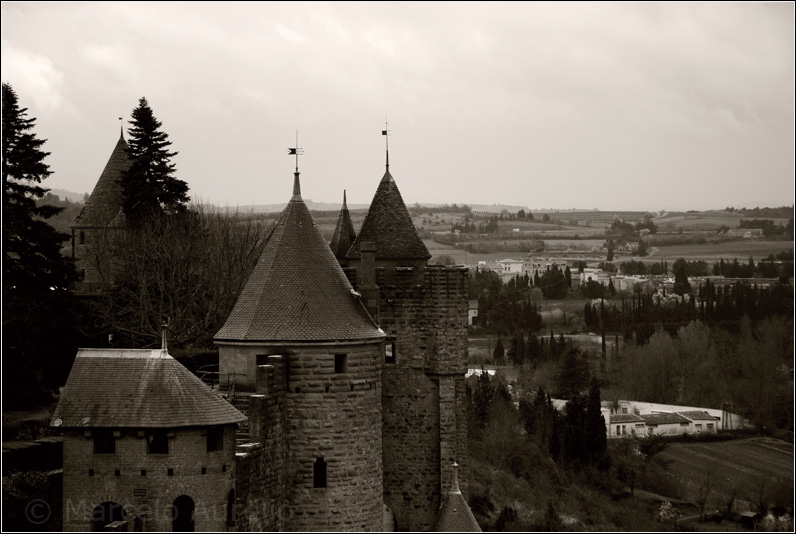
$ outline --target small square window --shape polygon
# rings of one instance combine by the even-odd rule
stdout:
[[[206,467],[202,467],[201,469],[201,473],[202,475],[206,475],[207,473],[207,469]]]
[[[222,467],[222,472],[226,472],[227,468],[226,464],[223,464]]]
[[[301,388],[298,386],[296,386],[294,390],[296,394],[301,392]]]
[[[396,364],[396,351],[395,342],[391,341],[387,341],[385,345],[385,364]]]
[[[88,472],[88,476],[93,477],[94,475],[94,469],[89,469]]]
[[[93,431],[94,445],[93,453],[98,454],[115,454],[115,438],[111,429],[96,429]]]
[[[148,433],[147,442],[147,454],[169,454],[169,446],[167,432],[166,430],[154,430]]]
[[[219,451],[223,450],[224,434],[224,427],[214,427],[209,429],[208,428],[207,439],[207,451],[210,452]]]
[[[334,354],[334,370],[335,374],[346,373],[347,371],[347,354]]]
[[[142,477],[146,477],[147,471],[144,469],[143,468],[140,472],[140,473]]]
[[[114,471],[114,476],[120,476],[120,469],[119,471],[118,469]]]
[[[172,468],[168,468],[167,471],[167,476],[171,477],[172,476],[174,475],[174,469]]]

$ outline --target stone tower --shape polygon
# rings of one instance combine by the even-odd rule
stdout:
[[[468,270],[461,267],[428,266],[429,252],[417,234],[412,220],[390,171],[388,158],[385,171],[358,236],[346,255],[347,274],[361,293],[370,313],[388,336],[382,384],[384,491],[384,503],[394,513],[399,530],[434,530],[442,497],[450,490],[453,478],[452,465],[453,458],[466,468],[466,424],[464,375],[466,371],[467,347]],[[466,477],[461,476],[460,486],[466,494]]]
[[[345,261],[346,254],[352,244],[355,240],[356,236],[347,206],[346,199],[346,194],[344,190],[343,203],[332,239],[330,245],[332,251],[337,259],[343,264]]]
[[[126,150],[128,145],[121,134],[92,193],[72,226],[72,256],[75,260],[78,273],[82,275],[82,280],[77,284],[76,291],[83,294],[94,294],[99,293],[112,285],[113,281],[112,263],[110,253],[114,234],[124,228],[124,217],[122,211],[122,193],[119,181],[123,172],[130,168],[130,163]]]
[[[219,348],[219,370],[223,380],[234,381],[235,394],[249,396],[249,442],[239,447],[239,505],[248,512],[241,515],[240,530],[347,530],[378,531],[382,529],[382,441],[381,384],[385,334],[374,324],[315,223],[300,194],[299,172],[295,172],[293,196],[269,234],[261,256],[227,320],[214,339]]]

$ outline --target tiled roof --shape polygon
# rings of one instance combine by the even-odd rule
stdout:
[[[92,193],[74,223],[75,227],[102,227],[114,222],[119,223],[118,217],[122,207],[122,191],[119,182],[122,172],[129,168],[130,162],[126,152],[127,144],[121,135]]]
[[[609,417],[610,424],[618,423],[639,422],[643,422],[644,420],[641,416],[633,414],[610,414]]]
[[[376,259],[429,259],[431,256],[422,240],[418,236],[411,217],[407,209],[388,167],[377,189],[358,236],[345,256],[349,259],[360,259],[360,248],[362,242],[373,242],[376,246]]]
[[[452,487],[439,510],[436,532],[481,532],[481,529],[459,488],[455,467]]]
[[[269,237],[259,260],[224,325],[214,337],[216,341],[250,342],[265,341],[333,341],[375,339],[384,337],[383,333],[375,324],[356,294],[301,198],[297,174],[293,197],[280,216]]]
[[[671,424],[682,423],[690,423],[690,420],[676,413],[657,413],[655,414],[647,414],[641,415],[647,425]]]
[[[181,364],[162,350],[126,349],[79,349],[51,423],[55,427],[171,428],[231,424],[245,421],[246,417],[221,397]]]
[[[691,420],[702,420],[715,421],[720,418],[710,415],[707,411],[697,410],[699,411],[691,411],[677,412],[678,414],[683,416]]]
[[[336,258],[339,260],[345,259],[345,255],[356,238],[356,236],[347,206],[346,200],[345,190],[344,195],[343,203],[334,233],[330,243],[330,247]]]

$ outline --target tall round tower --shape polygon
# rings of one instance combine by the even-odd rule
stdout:
[[[235,376],[237,390],[266,391],[266,387],[256,382],[259,367],[276,360],[268,356],[281,355],[285,366],[284,403],[278,402],[279,440],[284,451],[284,502],[279,513],[279,527],[284,530],[339,530],[382,531],[383,493],[381,381],[385,336],[367,312],[316,225],[300,194],[299,172],[295,172],[293,196],[270,233],[262,255],[225,324],[214,338],[219,348],[219,364],[221,376]]]

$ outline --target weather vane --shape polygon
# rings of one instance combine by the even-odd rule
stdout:
[[[389,136],[389,132],[387,118],[385,115],[385,128],[386,129],[382,130],[382,135],[385,136],[386,150],[386,167],[389,168],[389,141],[388,143]]]
[[[385,116],[385,128],[386,129],[382,130],[382,135],[385,136],[386,148],[387,151],[389,151],[389,146],[388,142],[389,134],[387,118]]]
[[[291,155],[295,155],[296,157],[296,171],[298,174],[298,156],[302,154],[303,154],[303,149],[298,147],[298,131],[296,131],[296,146],[292,148],[288,148],[288,154]]]

